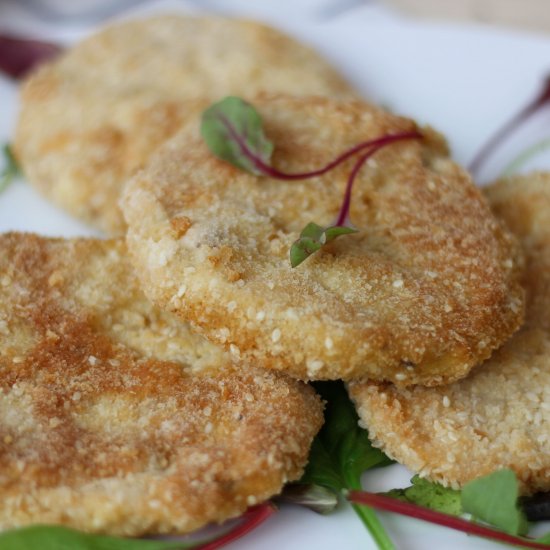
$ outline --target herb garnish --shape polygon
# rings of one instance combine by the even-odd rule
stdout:
[[[317,251],[323,246],[341,235],[355,233],[358,231],[350,227],[337,225],[324,228],[311,221],[302,231],[299,239],[292,244],[290,251],[290,262],[292,267],[296,267],[312,254]]]
[[[383,452],[373,447],[369,440],[367,431],[359,427],[357,414],[341,382],[325,382],[313,384],[317,391],[327,403],[325,413],[325,423],[312,445],[308,465],[300,483],[308,485],[316,485],[330,489],[336,495],[340,496],[353,489],[361,489],[361,474],[367,470],[388,465],[393,463]],[[354,509],[373,537],[380,549],[389,550],[394,548],[390,538],[375,514],[370,508],[354,504]]]
[[[268,139],[263,130],[261,117],[252,105],[237,97],[229,96],[211,106],[203,113],[201,125],[202,137],[212,153],[219,158],[237,167],[255,175],[261,175],[282,180],[300,180],[312,178],[325,174],[359,153],[363,153],[355,163],[348,179],[343,200],[337,220],[334,224],[324,227],[312,222],[303,229],[298,240],[293,243],[290,252],[290,262],[292,267],[296,267],[312,254],[319,250],[326,244],[340,236],[358,232],[348,224],[353,184],[361,168],[370,157],[382,148],[398,141],[423,138],[418,131],[405,132],[393,135],[387,135],[357,144],[323,167],[312,171],[299,173],[284,173],[270,165],[274,145]]]
[[[216,550],[242,537],[268,519],[275,511],[274,506],[268,502],[250,509],[242,516],[242,521],[236,526],[220,536],[195,541],[179,540],[175,537],[169,537],[173,540],[156,540],[121,538],[101,535],[95,535],[81,532],[61,526],[39,525],[7,531],[0,534],[0,549],[5,550],[58,550],[63,549],[80,550]]]
[[[13,154],[12,150],[10,145],[5,144],[2,149],[4,160],[4,168],[0,172],[0,192],[6,189],[11,182],[20,174],[20,170],[18,165]]]

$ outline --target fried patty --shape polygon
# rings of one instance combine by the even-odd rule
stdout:
[[[240,358],[305,379],[352,379],[365,376],[402,385],[447,383],[466,375],[475,364],[486,358],[518,328],[523,318],[524,298],[519,282],[518,247],[511,235],[498,223],[467,173],[449,159],[444,139],[429,128],[423,129],[424,139],[395,143],[376,154],[357,176],[351,207],[351,221],[360,232],[339,238],[292,270],[289,261],[289,248],[309,221],[328,226],[336,219],[351,167],[350,162],[321,177],[291,182],[250,175],[214,157],[201,140],[198,119],[183,128],[125,188],[121,204],[129,227],[127,242],[145,292],[157,305],[190,321],[195,329]],[[321,98],[296,98],[284,96],[258,98],[254,103],[263,118],[267,135],[275,143],[274,166],[289,173],[317,169],[358,143],[384,135],[415,130],[417,124],[360,102],[343,102]]]
[[[44,195],[77,217],[111,234],[124,233],[124,223],[117,204],[121,186],[134,171],[145,164],[152,152],[179,128],[195,109],[195,99],[205,97],[214,100],[229,94],[248,96],[264,90],[304,95],[352,96],[356,93],[317,53],[282,33],[259,23],[231,19],[176,16],[159,16],[148,19],[133,20],[115,24],[85,40],[53,62],[42,67],[24,83],[21,96],[21,110],[15,138],[15,153],[29,181]]]
[[[9,234],[0,237],[0,473],[0,529],[37,523],[62,524],[86,531],[125,535],[185,532],[241,514],[248,506],[278,493],[285,482],[299,477],[306,462],[311,441],[322,422],[322,405],[312,389],[287,377],[244,365],[234,366],[223,352],[191,333],[181,321],[152,307],[141,293],[126,256],[124,242],[115,241],[47,239],[28,234]]]
[[[401,389],[392,386],[373,383],[352,383],[349,388],[351,396],[356,403],[362,421],[379,447],[415,472],[446,485],[458,487],[470,480],[501,468],[511,468],[516,472],[525,493],[550,490],[550,174],[539,173],[500,181],[485,190],[495,212],[519,238],[525,251],[527,266],[523,282],[527,290],[527,316],[525,325],[486,362],[475,369],[467,379],[445,387]]]

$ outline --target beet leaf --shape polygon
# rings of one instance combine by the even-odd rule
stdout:
[[[264,173],[262,167],[269,165],[274,146],[267,138],[263,130],[261,117],[253,106],[239,98],[229,96],[209,107],[202,115],[201,134],[211,152],[219,158],[237,167],[253,174],[260,175]]]
[[[61,48],[55,44],[12,36],[0,35],[0,71],[10,77],[18,79],[24,76],[41,63],[57,55],[61,52]]]
[[[380,149],[398,141],[413,139],[421,139],[422,135],[417,131],[386,135],[360,143],[347,150],[323,167],[307,172],[286,174],[271,166],[270,162],[274,147],[263,131],[262,118],[253,106],[239,98],[229,96],[214,104],[203,113],[201,124],[201,134],[210,151],[219,158],[250,173],[283,180],[301,180],[316,177],[326,173],[356,155],[362,154],[355,163],[349,176],[339,214],[335,224],[324,227],[312,222],[303,229],[298,240],[293,243],[290,252],[291,267],[296,267],[326,244],[340,236],[358,232],[349,226],[348,222],[353,184],[359,171],[368,159]]]

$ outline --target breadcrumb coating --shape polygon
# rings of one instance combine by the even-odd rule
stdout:
[[[336,219],[351,166],[350,162],[319,178],[289,182],[251,175],[213,157],[200,137],[198,120],[191,123],[161,149],[146,169],[138,173],[126,186],[121,203],[128,226],[127,242],[145,292],[156,304],[189,320],[195,329],[236,355],[268,368],[281,370],[303,380],[369,377],[405,385],[415,384],[438,385],[463,377],[476,364],[487,357],[518,328],[523,318],[524,296],[519,284],[518,245],[495,219],[487,203],[466,172],[449,159],[444,139],[429,128],[423,129],[424,140],[395,143],[376,154],[360,172],[353,193],[351,220],[360,233],[335,240],[293,270],[289,264],[289,249],[307,222],[330,225]],[[415,123],[360,102],[342,102],[318,97],[296,98],[284,96],[262,96],[253,101],[263,118],[266,134],[275,143],[274,166],[289,173],[317,169],[358,143],[384,135],[416,130]]]
[[[377,445],[389,455],[421,475],[443,484],[458,487],[470,480],[501,468],[511,468],[517,473],[524,494],[550,490],[550,173],[538,173],[499,181],[486,189],[486,193],[497,216],[504,220],[520,240],[526,255],[526,270],[523,281],[527,291],[527,311],[525,325],[488,360],[473,371],[468,378],[446,387],[401,389],[369,382],[349,384],[350,395],[356,403],[362,421]]]
[[[34,235],[14,233],[0,236],[0,472],[0,529],[5,529],[37,523],[60,524],[86,531],[122,535],[153,533],[182,533],[241,514],[247,507],[278,493],[285,482],[300,477],[314,436],[322,422],[322,404],[311,388],[287,377],[243,365],[232,365],[227,355],[191,332],[182,321],[151,306],[140,292],[122,241],[45,239]]]
[[[43,194],[75,216],[111,234],[123,234],[125,227],[117,202],[121,187],[128,177],[145,164],[153,151],[179,128],[196,109],[196,98],[218,99],[229,94],[248,96],[264,90],[304,95],[355,96],[355,92],[317,53],[280,32],[257,22],[207,17],[200,18],[173,15],[126,21],[112,25],[80,43],[56,60],[42,67],[23,84],[20,115],[15,138],[15,153],[29,181]]]

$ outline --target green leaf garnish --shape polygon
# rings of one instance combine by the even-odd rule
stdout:
[[[518,484],[515,473],[507,468],[467,483],[462,490],[462,507],[464,512],[471,514],[474,518],[485,522],[513,535],[522,535],[527,532],[528,524],[523,512],[518,508]]]
[[[324,166],[311,171],[295,173],[285,173],[274,167],[270,163],[274,146],[267,138],[263,130],[261,117],[252,105],[237,97],[229,96],[208,108],[202,115],[201,134],[210,151],[219,158],[250,173],[287,181],[308,179],[325,174],[355,156],[360,155],[350,172],[338,218],[333,226],[323,228],[313,223],[308,224],[290,250],[290,259],[292,267],[296,267],[325,244],[342,235],[358,232],[346,226],[350,209],[352,188],[357,175],[367,160],[379,150],[398,141],[423,138],[418,131],[388,134],[357,144],[341,154]]]
[[[479,520],[513,535],[521,535],[527,533],[528,523],[523,512],[518,506],[518,483],[515,473],[508,469],[504,469],[474,480],[466,484],[461,491],[443,487],[442,485],[422,479],[416,476],[411,480],[412,486],[405,489],[396,489],[389,491],[387,495],[401,500],[454,516],[459,516],[465,513],[470,514],[474,520]]]
[[[290,250],[290,263],[293,268],[299,265],[311,255],[319,250],[326,244],[340,236],[353,233],[357,233],[357,230],[346,226],[332,226],[324,228],[310,221],[305,227],[300,234],[300,238],[293,243]]]
[[[7,143],[2,149],[4,160],[4,167],[0,173],[0,192],[4,190],[13,180],[15,178],[20,174],[20,170],[11,148]]]
[[[339,495],[349,490],[361,488],[361,474],[372,468],[386,466],[393,463],[383,452],[373,447],[369,440],[367,431],[359,427],[357,414],[342,383],[338,382],[315,383],[316,390],[327,403],[325,414],[325,423],[313,443],[307,467],[300,483],[319,485],[330,489]],[[355,510],[381,549],[389,550],[395,548],[374,512],[368,507],[353,504]]]
[[[123,538],[89,534],[58,526],[46,526],[38,525],[20,529],[16,529],[0,534],[0,549],[5,550],[136,550],[183,550],[196,548],[204,544],[204,540],[192,543],[158,541]]]
[[[189,541],[187,536],[170,536],[162,540],[127,538],[122,538],[84,533],[65,527],[53,525],[36,525],[24,528],[10,530],[0,534],[0,549],[5,550],[154,550],[184,550],[214,548],[220,548],[239,539],[257,527],[275,513],[276,509],[269,501],[246,510],[237,525],[231,525],[217,534]]]
[[[263,165],[269,166],[273,145],[264,134],[261,117],[253,106],[239,98],[230,96],[214,104],[203,113],[201,124],[201,134],[211,152],[219,158],[231,164],[248,172],[258,175],[264,174]]]
[[[412,485],[404,489],[394,489],[385,494],[400,500],[452,515],[461,515],[462,511],[461,496],[461,491],[450,488],[447,488],[437,483],[431,482],[416,475],[411,480]]]

